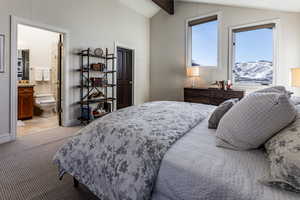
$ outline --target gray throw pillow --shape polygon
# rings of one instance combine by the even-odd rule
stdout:
[[[208,122],[208,128],[211,129],[217,129],[219,123],[221,119],[234,105],[235,104],[240,100],[236,98],[234,99],[230,99],[224,102],[217,107],[211,115]]]
[[[286,95],[288,95],[286,96],[290,98],[293,93],[289,91],[288,92],[284,86],[273,86],[271,87],[266,88],[259,90],[258,90],[253,93],[281,93]]]
[[[295,105],[299,105],[300,103],[300,97],[298,96],[293,96],[292,95],[291,100],[294,104]]]
[[[297,108],[299,109],[297,118],[295,122],[280,132],[272,138],[265,144],[265,148],[270,162],[270,172],[264,180],[261,180],[261,182],[268,185],[273,186],[287,190],[296,192],[300,192],[300,111],[300,107]]]
[[[253,93],[255,94],[249,95],[244,98],[227,112],[220,121],[216,134],[216,138],[217,146],[238,150],[246,150],[258,148],[279,131],[287,126],[295,119],[297,112],[294,106],[286,95],[278,93]]]

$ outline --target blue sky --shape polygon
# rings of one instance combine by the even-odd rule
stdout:
[[[203,24],[198,25],[192,27],[192,59],[196,60],[197,64],[199,64],[202,66],[216,66],[217,64],[217,44],[218,38],[216,30],[217,26],[217,21],[213,21]]]
[[[260,29],[253,31],[241,32],[236,34],[236,62],[247,62],[252,61],[265,60],[272,61],[273,53],[272,51],[273,47],[272,29]],[[216,30],[218,24],[217,20],[203,24],[198,25],[192,27],[193,34],[192,41],[192,59],[202,66],[217,66],[217,44],[218,38]]]
[[[273,61],[273,44],[272,29],[258,29],[258,30],[236,33],[236,62],[245,62],[262,60]]]

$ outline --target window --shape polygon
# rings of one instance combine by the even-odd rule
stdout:
[[[233,52],[232,65],[232,74],[233,82],[237,84],[252,85],[270,85],[274,83],[274,53],[274,33],[275,23],[268,24],[254,26],[234,29],[232,31],[233,35],[232,36],[233,40],[232,47]]]
[[[188,21],[188,47],[187,45],[188,50],[187,65],[189,66],[212,67],[218,67],[218,18],[217,14],[212,16],[199,18]]]

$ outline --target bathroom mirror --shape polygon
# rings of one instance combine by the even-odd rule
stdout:
[[[18,50],[18,80],[30,80],[29,77],[30,72],[29,57],[30,53],[28,49],[23,49],[25,50]]]

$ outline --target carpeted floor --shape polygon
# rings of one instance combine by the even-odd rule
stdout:
[[[0,199],[3,200],[97,200],[97,198],[81,185],[77,189],[73,187],[73,178],[67,175],[60,182],[57,175],[57,168],[52,163],[52,157],[59,147],[71,136],[75,134],[79,127],[71,128],[59,128],[45,131],[42,133],[37,133],[26,136],[19,137],[17,141],[8,144],[0,145]]]

